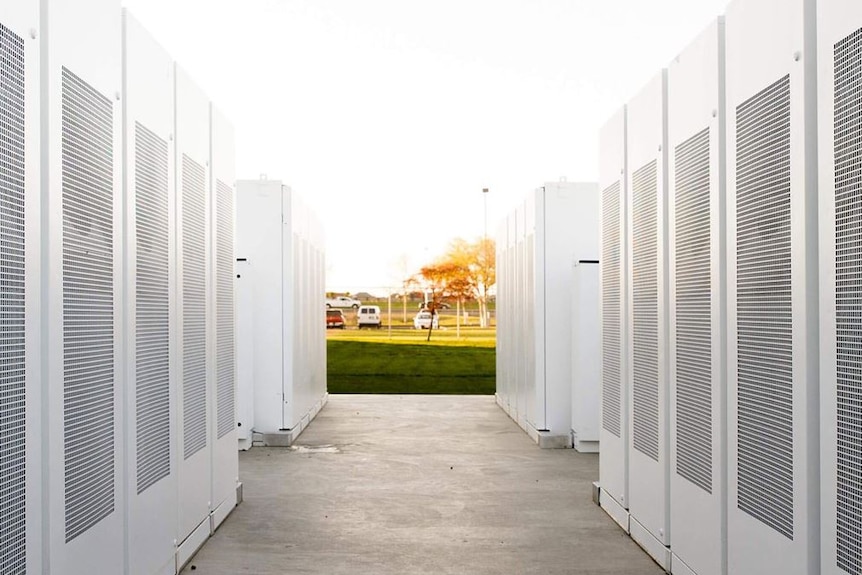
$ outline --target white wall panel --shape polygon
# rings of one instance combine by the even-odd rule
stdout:
[[[699,575],[718,575],[726,572],[726,368],[725,345],[726,332],[725,287],[726,261],[724,252],[725,206],[724,18],[713,23],[671,63],[668,73],[668,106],[670,303],[669,371],[670,375],[671,495],[670,502],[674,563],[681,561]]]
[[[0,5],[0,58],[5,63],[0,72],[0,195],[4,208],[1,231],[4,239],[0,252],[0,272],[4,285],[0,306],[0,327],[3,333],[4,359],[0,372],[0,416],[4,423],[0,434],[3,456],[0,466],[0,571],[17,574],[42,573],[42,492],[41,487],[42,425],[41,410],[42,392],[40,340],[39,269],[41,237],[40,231],[39,136],[40,66],[38,3],[32,1],[14,0]]]
[[[177,536],[177,505],[176,385],[172,385],[172,365],[171,334],[176,328],[175,299],[175,203],[173,137],[174,123],[174,76],[172,59],[129,13],[123,16],[125,81],[124,92],[126,252],[126,351],[127,461],[125,477],[128,509],[127,537],[129,573],[144,575],[175,572],[175,543]]]
[[[600,277],[601,303],[601,375],[602,397],[601,401],[600,462],[601,506],[628,532],[629,526],[627,510],[629,506],[629,452],[628,448],[630,383],[628,370],[629,356],[627,352],[629,335],[628,316],[628,219],[627,215],[628,193],[626,166],[626,111],[624,107],[607,121],[600,134],[600,178],[599,185],[602,195]]]
[[[213,415],[210,429],[213,446],[212,503],[214,530],[236,505],[236,489],[238,481],[236,394],[236,344],[235,289],[236,273],[234,240],[235,236],[235,199],[234,134],[233,127],[219,110],[211,104],[211,162],[212,211],[211,242],[214,250],[212,292],[214,311],[210,335],[214,344],[211,378],[213,382]]]
[[[816,148],[814,2],[810,0],[737,0],[729,6],[726,17],[728,149],[728,373],[729,447],[728,570],[732,573],[816,573],[819,569],[819,479],[818,452],[819,416],[817,335]]]
[[[214,306],[212,302],[210,232],[211,195],[209,169],[210,143],[209,100],[179,66],[175,66],[175,161],[177,210],[178,310],[179,323],[176,342],[179,347],[178,421],[179,479],[179,542],[193,535],[191,541],[197,542],[205,531],[208,536],[211,502],[212,447],[210,421],[213,416],[212,347],[211,323],[214,318]]]
[[[123,436],[124,370],[121,360],[123,320],[121,313],[122,244],[121,151],[121,23],[119,1],[93,0],[84,4],[53,0],[42,3],[43,129],[43,194],[45,251],[42,311],[46,316],[44,339],[43,377],[47,378],[47,469],[53,470],[48,480],[50,565],[42,565],[53,573],[120,573],[123,569]]]
[[[631,189],[628,218],[630,227],[629,264],[629,319],[631,327],[629,376],[631,380],[630,474],[639,479],[630,483],[629,509],[633,521],[632,534],[665,568],[669,565],[665,547],[670,541],[669,508],[669,399],[667,375],[667,311],[668,285],[667,262],[667,177],[666,71],[662,71],[627,105],[627,178]],[[635,521],[645,532],[635,528]]]
[[[859,342],[862,330],[859,313],[860,259],[859,239],[862,228],[859,212],[862,199],[862,157],[859,153],[862,139],[862,3],[831,0],[819,0],[817,7],[818,47],[819,194],[820,202],[820,342],[822,510],[821,521],[822,534],[821,553],[823,575],[862,573],[862,388]]]

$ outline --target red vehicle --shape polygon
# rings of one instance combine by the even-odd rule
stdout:
[[[344,329],[345,325],[345,319],[342,310],[338,309],[326,309],[326,328],[337,328]]]

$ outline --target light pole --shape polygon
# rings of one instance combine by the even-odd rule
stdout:
[[[482,189],[484,204],[484,225],[483,242],[487,240],[487,195],[490,189],[486,188]]]
[[[483,188],[482,191],[483,195],[484,213],[484,228],[482,246],[482,255],[485,265],[487,265],[487,198],[489,190],[488,188]],[[482,315],[480,322],[480,327],[488,327],[489,323],[488,319],[487,302],[484,298],[487,298],[487,286],[483,286],[483,302],[480,308],[480,312]]]

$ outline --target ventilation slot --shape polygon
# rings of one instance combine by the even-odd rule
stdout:
[[[22,39],[0,24],[0,279],[2,286],[0,293],[0,537],[0,572],[15,575],[23,575],[26,571],[26,456],[25,437],[26,409],[25,350],[25,232],[24,228],[25,188],[25,107],[24,44]]]
[[[620,325],[621,321],[620,274],[620,183],[616,182],[602,192],[602,255],[601,259],[602,289],[602,424],[604,430],[620,438],[621,394],[621,371],[620,367],[621,349]]]
[[[184,154],[182,160],[182,189],[183,315],[183,405],[184,459],[188,459],[207,445],[206,366],[206,260],[205,209],[206,203],[205,172],[202,166]]]
[[[169,294],[168,157],[168,144],[141,124],[136,123],[135,140],[136,266],[136,416],[137,490],[138,494],[170,474],[169,355]]]
[[[62,75],[63,325],[64,373],[65,526],[67,543],[84,532],[114,511],[115,443],[114,414],[113,171],[113,103],[64,67]]]
[[[860,314],[862,266],[862,217],[862,157],[859,152],[862,148],[862,29],[835,45],[835,52],[835,180],[836,240],[837,415],[837,545],[838,567],[849,573],[862,573],[862,318]]]
[[[793,535],[793,466],[791,248],[790,177],[790,77],[786,76],[737,107],[737,239],[738,435],[738,508],[791,539]]]
[[[635,171],[632,180],[633,204],[633,269],[633,415],[632,419],[634,448],[658,462],[658,277],[657,272],[658,256],[657,219],[658,193],[656,160]]]
[[[677,147],[675,151],[676,181],[675,207],[676,355],[676,387],[677,473],[708,493],[712,492],[712,364],[711,291],[710,137],[709,129],[705,129]]]
[[[234,261],[233,238],[233,189],[220,181],[216,181],[217,203],[216,247],[217,251],[217,383],[218,437],[220,438],[231,432],[235,427],[234,368]]]

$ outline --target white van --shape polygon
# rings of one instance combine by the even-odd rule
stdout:
[[[382,325],[380,308],[378,306],[362,305],[357,312],[357,324],[359,329],[366,327],[375,327],[379,329]]]

